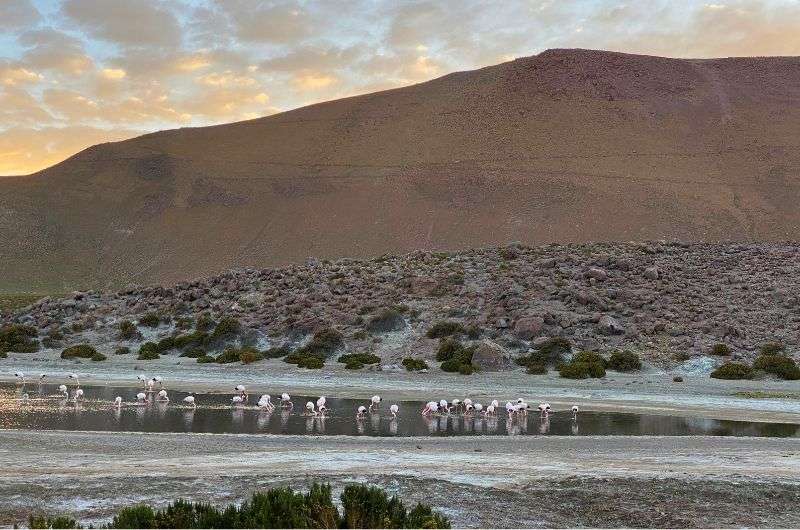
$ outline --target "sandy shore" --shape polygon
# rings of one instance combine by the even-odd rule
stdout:
[[[72,513],[84,520],[101,520],[123,503],[142,501],[160,503],[180,496],[222,502],[239,500],[253,489],[279,484],[302,486],[312,480],[327,480],[338,486],[354,480],[379,484],[410,499],[426,500],[447,513],[457,525],[575,526],[579,524],[725,526],[731,525],[790,526],[800,524],[800,511],[778,509],[776,502],[800,502],[800,439],[681,437],[526,437],[380,438],[279,436],[0,431],[0,515],[0,524],[12,524],[31,509],[31,497],[43,511]],[[732,508],[701,512],[711,497],[719,497],[722,504],[745,503],[752,509],[745,515]],[[596,505],[597,495],[615,497],[616,509],[607,513]],[[536,501],[535,490],[546,499],[563,497],[563,505]],[[642,520],[637,513],[647,505],[648,516]],[[761,503],[768,500],[773,509],[761,510]],[[756,493],[770,491],[760,500]],[[506,503],[520,506],[510,511]]]
[[[508,372],[475,374],[470,376],[443,373],[437,369],[427,373],[376,371],[349,371],[332,361],[321,370],[304,370],[277,360],[270,360],[247,366],[238,363],[229,365],[201,365],[190,359],[168,356],[149,362],[136,361],[133,355],[111,357],[109,361],[98,363],[87,361],[65,361],[52,354],[9,354],[9,358],[2,361],[0,380],[12,381],[14,371],[21,370],[34,379],[41,373],[48,373],[50,382],[64,379],[68,372],[77,372],[85,384],[135,386],[137,374],[161,375],[171,389],[202,392],[227,392],[237,384],[247,384],[251,393],[279,394],[284,391],[299,395],[325,395],[343,398],[366,398],[376,393],[388,400],[417,400],[462,398],[511,400],[521,396],[531,402],[546,400],[558,408],[577,404],[586,410],[601,410],[753,421],[800,423],[800,381],[726,381],[711,379],[706,375],[684,376],[684,383],[673,382],[673,374],[653,369],[634,374],[609,373],[604,379],[566,380],[553,373],[543,376],[530,376],[520,369]],[[762,392],[789,397],[752,398],[739,395],[748,392]]]

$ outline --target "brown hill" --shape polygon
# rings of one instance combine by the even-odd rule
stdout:
[[[282,264],[310,257],[361,256],[423,248],[456,248],[512,241],[535,243],[561,241],[669,239],[700,240],[745,239],[772,240],[796,239],[800,222],[800,105],[800,58],[749,58],[682,60],[585,50],[550,50],[539,55],[469,72],[460,72],[414,86],[323,103],[256,120],[218,126],[164,131],[121,142],[94,146],[57,165],[33,175],[0,180],[0,290],[58,289],[178,280],[237,266]]]

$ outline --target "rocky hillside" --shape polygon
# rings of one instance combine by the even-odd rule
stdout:
[[[800,348],[800,246],[777,244],[693,244],[654,242],[643,244],[584,244],[529,247],[519,244],[449,253],[419,251],[406,255],[388,255],[368,260],[342,259],[334,261],[309,260],[306,264],[270,269],[236,269],[214,277],[163,287],[130,288],[119,292],[77,292],[64,299],[44,299],[15,314],[4,316],[4,322],[34,325],[52,349],[89,341],[107,354],[119,346],[137,347],[145,340],[153,341],[189,331],[204,317],[218,322],[229,316],[241,323],[237,341],[263,348],[305,344],[315,332],[332,328],[343,335],[343,351],[375,353],[388,363],[409,356],[431,358],[439,342],[425,335],[436,324],[444,321],[462,324],[466,341],[489,339],[515,356],[551,337],[565,337],[577,349],[631,349],[656,362],[671,363],[675,356],[707,354],[715,343],[726,343],[736,356],[749,358],[766,342],[783,342],[791,353]],[[126,319],[139,326],[125,336],[119,324]]]
[[[302,262],[309,255],[327,258],[362,257],[424,249],[460,249],[494,244],[678,239],[690,241],[750,240],[777,241],[795,239],[800,223],[800,149],[796,148],[800,129],[800,59],[791,57],[682,60],[585,50],[552,50],[476,71],[455,73],[418,85],[315,105],[260,119],[221,126],[164,131],[121,142],[96,146],[35,175],[0,180],[0,291],[66,292],[78,288],[117,288],[132,283],[171,283],[236,267],[262,267]]]

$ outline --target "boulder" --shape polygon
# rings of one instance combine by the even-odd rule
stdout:
[[[604,269],[596,267],[590,267],[585,273],[585,277],[594,279],[598,281],[603,281],[607,279],[607,273]]]
[[[540,335],[543,329],[544,323],[544,319],[540,317],[524,317],[517,320],[513,329],[515,334],[519,339],[526,340],[530,340]]]
[[[650,267],[646,268],[644,272],[644,276],[646,279],[653,280],[657,280],[660,276],[659,270],[658,268],[654,266],[655,267]]]
[[[509,353],[505,348],[490,340],[484,339],[479,345],[472,357],[472,364],[480,370],[488,372],[505,370],[511,367],[512,363],[511,357]]]
[[[621,335],[625,333],[625,329],[623,327],[617,320],[612,317],[608,315],[603,315],[599,320],[597,324],[598,330],[602,333],[608,335]]]

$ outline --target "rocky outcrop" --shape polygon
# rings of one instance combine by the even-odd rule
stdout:
[[[472,365],[478,368],[479,370],[488,372],[505,370],[512,366],[512,361],[510,353],[504,348],[491,340],[485,339],[479,343],[472,357]]]

